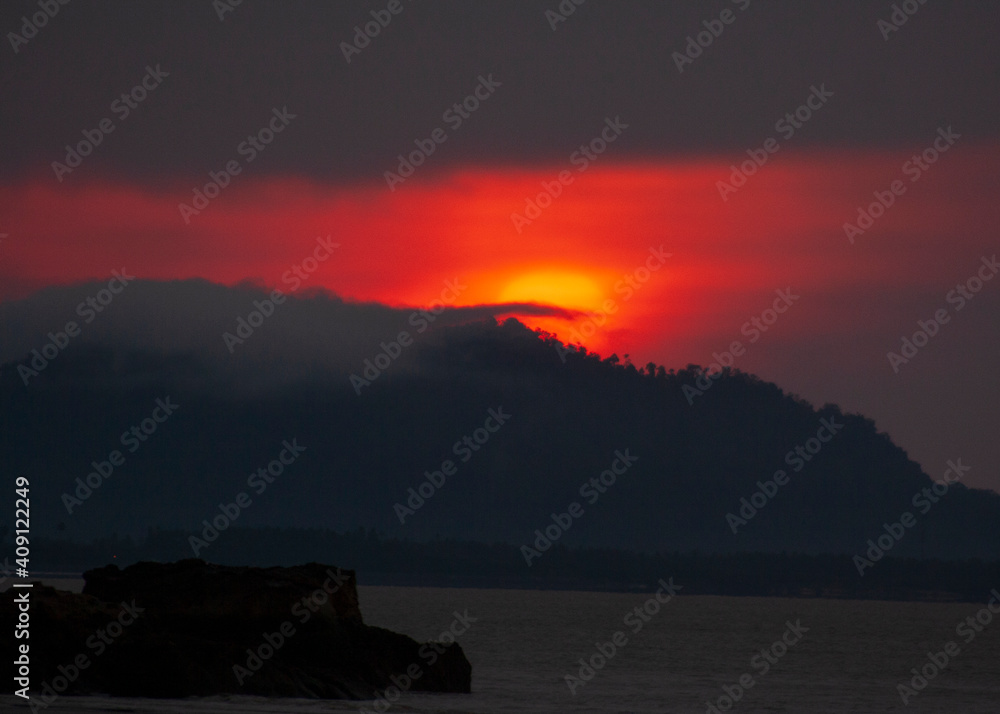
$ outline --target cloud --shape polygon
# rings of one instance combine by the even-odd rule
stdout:
[[[244,283],[231,288],[199,279],[167,281],[134,280],[114,294],[108,291],[108,281],[47,288],[21,300],[0,304],[0,363],[10,366],[53,342],[67,342],[66,350],[97,349],[168,356],[195,356],[212,378],[235,373],[252,389],[268,384],[287,384],[312,376],[336,379],[363,368],[363,361],[380,352],[380,343],[393,341],[405,330],[418,342],[437,328],[509,315],[570,316],[571,312],[553,307],[519,303],[437,308],[397,307],[348,301],[321,289],[304,295],[279,295],[280,304],[274,304],[272,290]],[[72,321],[80,334],[65,338],[58,335],[65,332]],[[102,294],[113,298],[102,306]]]
[[[777,120],[800,104],[811,83],[827,82],[837,94],[829,114],[794,139],[800,147],[896,146],[918,140],[946,114],[980,137],[996,137],[1000,103],[995,81],[999,58],[991,43],[1000,32],[1000,20],[988,4],[962,1],[926,5],[893,41],[885,42],[876,23],[890,14],[889,6],[854,0],[801,6],[798,2],[753,3],[706,51],[695,67],[679,75],[672,59],[718,10],[698,3],[664,3],[651,0],[582,7],[555,33],[545,16],[558,2],[474,3],[448,0],[409,8],[348,65],[339,47],[370,17],[368,9],[351,3],[245,3],[221,24],[209,3],[140,3],[128,14],[100,3],[52,21],[3,68],[0,121],[10,135],[0,175],[16,179],[38,170],[54,181],[50,163],[65,157],[64,147],[108,117],[117,126],[62,186],[93,176],[127,177],[153,187],[167,176],[188,178],[187,192],[236,155],[236,146],[266,121],[272,107],[286,105],[299,117],[239,179],[296,175],[321,182],[380,181],[395,159],[442,124],[442,113],[473,90],[479,74],[493,72],[503,86],[420,170],[446,172],[467,164],[551,164],[565,159],[610,112],[635,123],[623,152],[633,161],[730,152],[738,156],[770,135]],[[109,106],[158,62],[172,74],[127,118],[121,121]],[[24,8],[6,3],[0,8],[4,28],[19,29]]]

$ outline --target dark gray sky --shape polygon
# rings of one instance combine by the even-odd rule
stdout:
[[[211,1],[137,2],[73,0],[15,54],[8,41],[0,54],[0,123],[4,128],[2,173],[8,179],[48,169],[64,144],[108,113],[109,103],[158,64],[170,75],[125,122],[129,127],[93,157],[91,170],[119,178],[198,174],[231,156],[234,139],[256,129],[271,107],[287,105],[298,117],[296,130],[264,165],[264,172],[380,181],[386,163],[423,131],[438,125],[444,109],[470,92],[480,74],[494,73],[506,97],[458,134],[437,167],[466,162],[531,164],[565,156],[565,145],[588,139],[595,122],[612,113],[632,118],[635,128],[620,158],[741,151],[769,134],[776,117],[799,104],[812,84],[825,82],[839,94],[827,120],[798,139],[797,146],[893,147],[924,140],[928,130],[943,124],[962,125],[967,139],[997,136],[1000,14],[991,2],[930,2],[885,41],[876,23],[892,15],[889,2],[751,2],[744,12],[734,2],[585,2],[553,32],[545,14],[558,2],[412,1],[348,64],[339,45],[386,3],[245,1],[220,21]],[[671,54],[727,8],[736,20],[681,74]],[[21,17],[39,11],[34,1],[10,0],[0,8],[0,30],[20,33]]]

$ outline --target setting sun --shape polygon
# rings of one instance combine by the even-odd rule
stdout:
[[[507,284],[497,300],[502,303],[532,303],[550,305],[573,310],[590,310],[598,307],[603,296],[603,292],[595,281],[581,274],[559,271],[541,271],[520,276]]]

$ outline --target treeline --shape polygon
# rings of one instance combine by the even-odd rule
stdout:
[[[914,522],[890,543],[892,557],[1000,560],[1000,494],[955,483],[941,496],[931,492],[947,465],[930,463],[928,474],[869,419],[828,404],[818,408],[756,377],[728,369],[710,378],[695,364],[676,371],[575,350],[512,320],[443,327],[411,348],[359,398],[337,360],[303,360],[298,346],[281,362],[265,360],[245,375],[235,376],[235,364],[216,364],[217,346],[204,353],[152,354],[110,342],[68,351],[46,370],[46,388],[24,390],[15,368],[0,372],[0,449],[7,471],[31,477],[33,535],[83,542],[115,532],[139,534],[149,522],[166,528],[199,530],[242,497],[240,527],[304,527],[345,531],[374,527],[386,535],[421,542],[440,537],[479,543],[528,543],[577,502],[582,519],[558,539],[567,547],[652,552],[763,553],[861,554],[910,513]],[[111,475],[108,459],[123,430],[144,420],[166,394],[181,408]],[[263,491],[255,473],[278,457],[290,437],[306,451]],[[176,301],[158,295],[156,304],[196,305],[220,299],[215,290],[176,293]],[[602,489],[620,450],[637,461],[604,492],[591,487],[599,475]],[[470,452],[466,438],[486,431],[491,408],[509,416],[498,431]],[[983,483],[990,464],[962,464]],[[231,532],[205,550],[210,559],[234,537]],[[447,459],[458,472],[429,480]],[[267,354],[288,347],[261,336]],[[532,574],[549,567],[551,553],[526,571]],[[508,567],[521,578],[523,563],[514,553]]]
[[[361,585],[394,585],[624,591],[652,590],[660,578],[672,578],[688,594],[912,600],[984,600],[991,589],[1000,587],[1000,562],[923,560],[885,557],[860,576],[850,556],[752,553],[724,554],[678,553],[640,553],[616,549],[570,548],[556,544],[528,566],[517,545],[441,539],[419,542],[388,538],[370,528],[341,533],[330,530],[289,528],[231,528],[198,554],[202,559],[220,564],[264,566],[291,565],[314,561],[356,570]],[[141,541],[115,536],[84,544],[48,539],[33,540],[32,571],[79,572],[113,563],[122,567],[141,560],[172,561],[194,557],[187,532],[151,529]]]

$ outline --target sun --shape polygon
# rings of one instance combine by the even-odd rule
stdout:
[[[586,311],[599,308],[604,293],[596,281],[579,273],[556,270],[547,270],[524,274],[507,283],[499,297],[500,303],[531,303],[556,306],[567,309]]]

